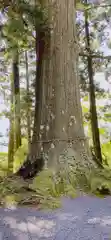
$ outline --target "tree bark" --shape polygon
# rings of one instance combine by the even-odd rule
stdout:
[[[30,96],[29,89],[29,78],[28,74],[29,76],[28,67],[28,61],[27,50],[25,53],[26,70],[26,87],[27,101],[27,131],[28,143],[30,147],[31,139],[31,122],[30,113],[30,109],[29,94]]]
[[[85,14],[85,23],[86,41],[86,46],[88,54],[87,61],[88,59],[88,66],[89,84],[89,88],[90,106],[90,111],[91,123],[92,133],[93,143],[95,155],[98,161],[102,164],[102,156],[101,152],[100,137],[98,123],[98,119],[96,105],[95,88],[93,76],[93,66],[91,54],[90,43],[89,27],[88,18],[88,13],[86,9]],[[86,4],[87,4],[87,0],[86,0]]]
[[[39,150],[38,142],[40,139],[40,127],[41,123],[42,105],[42,92],[43,88],[41,76],[42,76],[42,63],[43,59],[44,45],[44,32],[40,31],[41,32],[37,32],[37,29],[36,31],[36,65],[36,71],[35,88],[35,109],[34,122],[33,133],[31,146],[30,150],[30,154],[31,158],[38,155],[39,158],[39,152],[38,154],[36,153],[40,151]]]
[[[13,71],[14,87],[14,103],[15,119],[15,150],[17,150],[21,144],[21,126],[20,122],[21,124],[20,117],[21,119],[20,112],[20,89],[19,74],[19,65],[18,52],[16,52],[15,56],[14,54],[13,63]]]
[[[72,148],[73,151],[70,151],[70,154],[73,154],[75,165],[78,164],[89,167],[93,165],[92,159],[84,132],[82,118],[82,113],[80,99],[78,72],[77,63],[78,65],[78,46],[77,42],[76,33],[75,4],[73,0],[56,0],[53,4],[53,0],[48,0],[49,14],[49,20],[51,28],[49,49],[45,52],[43,64],[44,64],[43,70],[44,72],[42,76],[45,89],[42,93],[45,91],[45,99],[42,104],[42,111],[43,115],[41,121],[44,128],[44,131],[40,129],[40,134],[42,135],[42,139],[43,145],[42,149],[48,157],[48,164],[53,165],[57,164],[60,157],[64,151],[67,152],[67,150]],[[44,98],[44,94],[42,97]]]
[[[14,153],[14,112],[13,99],[14,95],[13,80],[11,75],[11,88],[10,103],[10,123],[9,136],[8,151],[8,170],[11,171],[12,171],[13,167]]]
[[[26,166],[24,165],[27,170],[27,177],[29,171],[35,172],[35,165],[32,164],[33,168],[28,165],[29,159],[32,163],[34,158],[36,161],[36,169],[40,164],[42,167],[42,159],[40,159],[40,154],[42,154],[48,158],[48,166],[57,167],[60,159],[64,154],[73,157],[73,162],[75,166],[80,166],[88,168],[92,167],[94,165],[87,141],[84,132],[82,118],[82,110],[80,100],[80,95],[78,73],[77,66],[78,62],[78,58],[76,32],[75,5],[74,0],[56,0],[53,4],[53,0],[47,0],[46,8],[47,8],[49,14],[48,25],[49,23],[50,34],[44,35],[42,31],[39,35],[39,40],[36,49],[38,56],[38,65],[36,70],[37,74],[36,83],[36,92],[35,90],[36,98],[35,108],[34,131],[30,153],[30,158],[28,158]]]

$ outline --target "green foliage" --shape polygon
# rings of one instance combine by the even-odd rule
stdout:
[[[77,168],[73,167],[75,166],[70,167],[66,170],[58,170],[60,171],[46,170],[42,171],[33,181],[33,182],[30,186],[33,190],[45,197],[46,204],[50,198],[57,200],[62,196],[66,196],[75,197],[82,191],[82,193],[90,193],[102,196],[103,192],[104,189],[109,191],[107,192],[111,194],[111,172],[108,168],[102,169],[96,168],[98,169],[93,169],[89,170],[84,168],[85,167]],[[52,207],[51,204],[50,207]],[[41,202],[42,204],[42,199]]]
[[[25,182],[21,179],[15,176],[11,177],[13,176],[9,177],[8,176],[6,177],[0,177],[0,205],[9,206],[23,205],[24,203],[25,205],[32,204],[32,205],[34,204],[38,205],[39,200],[39,196],[37,196],[34,192],[28,191],[27,190],[29,183],[25,181]]]
[[[17,150],[14,157],[13,170],[14,173],[18,172],[17,171],[24,162],[28,152],[28,143],[26,139],[23,139],[22,142],[22,144]]]
[[[89,108],[88,108],[84,106],[82,106],[82,109],[84,114],[89,112]]]
[[[105,135],[106,134],[106,130],[103,128],[99,128],[99,132],[101,135]]]
[[[111,122],[111,113],[105,113],[104,116],[104,120],[107,121]]]
[[[103,192],[101,191],[105,189],[108,190],[111,195],[111,171],[109,169],[105,169],[101,170],[102,169],[96,169],[95,171],[91,173],[90,178],[89,177],[90,181],[91,191],[96,194],[101,193]]]
[[[83,11],[87,10],[91,8],[91,5],[89,4],[85,4],[80,1],[81,0],[76,0],[76,10],[79,11]]]
[[[111,170],[111,142],[108,142],[101,145],[101,146],[103,157],[103,165],[104,163],[104,157],[105,157],[108,165]]]
[[[52,169],[46,169],[41,172],[36,178],[34,178],[33,182],[30,186],[30,188],[31,188],[37,192],[39,192],[48,199],[53,198],[57,199],[61,197],[62,196],[68,196],[72,198],[77,196],[77,189],[79,190],[83,189],[83,191],[89,191],[89,188],[90,186],[88,182],[88,177],[89,171],[84,170],[82,169],[78,169],[74,167],[70,167],[67,170],[63,169],[55,171]]]
[[[83,101],[88,102],[88,98],[89,100],[88,95],[84,95],[86,96],[83,98]]]
[[[22,183],[20,179],[12,178],[7,177],[3,179],[3,175],[4,176],[7,176],[7,156],[0,154],[0,175],[2,178],[0,178],[0,195],[1,201],[11,202],[16,201],[20,203],[27,202],[31,203],[36,202],[39,200],[43,206],[53,208],[59,206],[60,203],[59,198],[64,195],[66,196],[75,197],[77,193],[77,189],[88,192],[96,193],[104,187],[111,189],[110,179],[111,179],[110,173],[107,169],[103,170],[98,170],[90,172],[86,169],[78,169],[73,166],[65,170],[54,171],[52,170],[44,170],[34,179],[32,184],[30,184],[30,188],[35,192],[30,193],[23,189],[28,183]],[[42,9],[40,5],[36,7],[27,2],[23,0],[16,0],[14,5],[8,7],[7,11],[7,21],[3,28],[3,33],[6,40],[6,46],[7,50],[3,56],[8,57],[12,54],[17,47],[20,51],[24,48],[28,48],[29,41],[35,47],[35,40],[32,34],[36,27],[39,31],[41,28],[46,27],[47,19],[47,9]],[[94,20],[98,20],[97,16],[100,9],[88,13],[88,18],[92,21],[90,31],[91,52],[99,48],[100,44],[100,40],[98,40],[98,34],[100,39],[105,39],[104,32],[103,34],[104,27],[103,16],[105,19],[104,9],[102,8],[99,15],[100,23],[96,24]],[[22,146],[17,150],[14,157],[13,172],[15,173],[20,167],[23,163],[28,152],[28,145],[26,140],[23,140]],[[89,91],[87,83],[87,67],[86,69],[87,62],[85,58],[82,58],[82,78],[85,84],[87,93],[83,100],[88,102],[88,91]],[[102,149],[103,159],[104,161],[104,155],[111,169],[111,143],[102,144]],[[91,140],[91,128],[89,122],[90,120],[89,109],[87,106],[83,106],[84,125],[88,125],[88,135]],[[83,30],[84,28],[84,23],[80,17],[78,27],[80,33],[78,37],[80,45],[80,48],[84,50],[81,46],[85,42]],[[77,2],[76,9],[84,12],[87,9],[91,8],[91,4],[84,5],[80,0]],[[107,97],[107,95],[101,93],[99,86],[96,92],[96,100],[98,97],[99,100]],[[104,65],[103,61],[99,60],[99,62],[94,65],[94,73],[99,69],[101,71],[100,67]],[[106,121],[111,121],[111,113],[105,112],[104,116],[100,117]],[[26,109],[27,105],[25,100],[23,98],[23,104],[21,104],[21,109]],[[105,132],[103,128],[100,128],[99,131],[101,135],[105,135]],[[1,113],[8,117],[9,117],[9,113],[5,111]],[[24,121],[24,114],[22,114],[22,121]],[[110,47],[109,41],[107,43],[109,47]],[[103,28],[100,27],[102,22]],[[101,32],[102,34],[102,38],[101,37]]]
[[[8,157],[7,153],[3,152],[0,152],[0,176],[4,176],[3,177],[7,175],[8,169]]]
[[[38,188],[36,191],[31,189],[31,183],[30,185],[28,181],[25,181],[18,177],[14,176],[9,176],[11,177],[6,176],[4,179],[4,177],[0,177],[0,205],[10,206],[23,205],[29,205],[27,206],[33,205],[37,207],[38,207],[38,205],[43,208],[56,208],[60,206],[60,200],[50,195],[48,196],[45,195],[44,192],[40,191],[41,187],[38,186]],[[40,186],[42,185],[39,182]]]
[[[7,152],[0,152],[0,162],[2,158],[7,158]]]
[[[57,203],[56,206],[57,207],[58,202],[60,206],[59,198],[62,196],[67,196],[74,197],[76,196],[76,192],[74,187],[72,183],[73,183],[73,180],[70,184],[69,182],[64,171],[60,172],[56,172],[52,170],[54,169],[46,169],[42,171],[38,176],[34,178],[33,182],[30,186],[30,188],[34,190],[38,193],[41,193],[42,196],[45,196],[41,200],[42,205],[45,197],[46,204],[47,205],[48,203],[48,207],[53,208],[54,208],[53,202]],[[51,203],[50,199],[54,200]],[[49,205],[50,203],[50,207]]]

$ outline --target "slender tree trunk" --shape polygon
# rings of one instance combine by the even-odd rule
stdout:
[[[42,58],[44,50],[44,32],[37,32],[37,29],[36,31],[36,47],[35,45],[36,53],[36,69],[35,88],[35,112],[34,119],[33,134],[32,139],[29,150],[29,153],[26,160],[23,165],[19,170],[17,173],[19,175],[26,179],[27,178],[33,177],[38,171],[42,169],[43,165],[43,160],[41,157],[40,149],[41,149],[39,142],[41,138],[40,131],[41,122],[42,112],[42,93],[43,89],[42,78],[41,79],[42,73]]]
[[[9,171],[12,171],[13,167],[14,153],[14,112],[13,99],[14,93],[13,89],[14,91],[13,84],[13,80],[11,76],[11,90],[10,105],[10,123],[9,136],[8,151],[8,167]]]
[[[25,53],[26,70],[26,85],[27,99],[27,130],[28,142],[29,146],[31,142],[31,125],[30,112],[30,108],[29,95],[30,95],[29,92],[29,78],[28,65],[28,61],[27,50]]]
[[[14,87],[14,102],[15,118],[15,150],[17,150],[21,144],[21,128],[20,121],[21,123],[20,118],[21,120],[20,111],[20,89],[19,74],[19,59],[18,52],[16,52],[15,56],[14,54],[13,63],[13,71]]]
[[[97,158],[97,162],[98,160],[101,164],[102,162],[102,156],[101,152],[100,137],[99,132],[98,121],[96,105],[95,87],[94,83],[93,72],[92,60],[91,56],[90,43],[89,26],[88,19],[88,13],[89,12],[85,11],[85,23],[86,41],[86,46],[88,54],[87,61],[88,59],[88,66],[89,84],[89,89],[90,103],[90,107],[91,125],[92,131],[93,143],[95,155]],[[86,4],[87,2],[87,0],[86,0]]]
[[[42,112],[42,92],[43,88],[41,76],[42,76],[42,63],[43,59],[44,45],[44,32],[37,32],[36,30],[36,71],[35,88],[35,108],[34,123],[33,134],[32,138],[32,142],[30,151],[31,159],[32,157],[32,152],[34,157],[34,151],[37,158],[37,151],[38,153],[38,157],[40,157],[39,152],[39,147],[36,147],[39,145],[38,142],[39,141],[41,136],[40,135],[41,116]]]

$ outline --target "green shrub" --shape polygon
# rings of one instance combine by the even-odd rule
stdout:
[[[56,172],[50,169],[51,170],[45,170],[40,173],[33,181],[33,183],[29,186],[38,193],[42,195],[46,202],[49,198],[55,199],[53,198],[58,199],[62,196],[65,196],[76,197],[79,192],[81,191],[84,193],[102,194],[102,189],[105,189],[111,192],[111,171],[107,169],[103,169],[103,170],[98,168],[91,171],[87,169],[81,168],[69,167],[68,169],[56,171]]]
[[[108,164],[108,165],[111,170],[111,142],[107,142],[107,143],[102,144],[101,148],[102,150],[103,159],[103,163],[104,165]]]
[[[72,198],[76,197],[77,195],[77,187],[79,187],[79,178],[77,181],[76,176],[76,174],[72,171],[70,171],[66,173],[66,170],[63,170],[55,171],[52,169],[46,169],[41,172],[40,172],[38,176],[35,177],[32,183],[31,185],[30,183],[30,188],[34,190],[38,194],[39,192],[39,196],[41,193],[41,202],[43,205],[45,201],[46,206],[53,208],[53,202],[57,203],[56,208],[59,202],[58,202],[61,196],[68,196]],[[83,178],[84,174],[83,174],[81,182],[81,186],[83,186]],[[85,185],[86,183],[86,178],[84,177]],[[79,176],[79,170],[77,175]]]
[[[6,151],[6,153],[4,152],[0,152],[0,176],[2,176],[3,177],[7,175],[8,169],[8,155]]]
[[[110,170],[106,168],[107,169],[97,169],[93,172],[91,174],[89,179],[91,191],[96,194],[97,193],[102,193],[102,190],[106,189],[110,194],[111,192],[111,170]]]

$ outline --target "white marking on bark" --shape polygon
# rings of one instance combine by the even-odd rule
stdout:
[[[40,125],[40,130],[43,130],[44,129],[44,125]]]
[[[51,148],[54,149],[55,147],[53,143],[51,143]]]
[[[46,131],[49,131],[50,128],[48,124],[46,127]]]
[[[52,120],[56,119],[55,118],[55,116],[52,112],[51,115]]]
[[[43,147],[41,147],[41,152],[43,152]]]
[[[77,121],[76,120],[75,116],[70,116],[71,120]]]
[[[42,136],[40,133],[39,136],[40,140]]]
[[[62,110],[62,114],[63,116],[65,112],[63,111],[65,110]]]
[[[70,143],[69,144],[69,148],[72,148],[72,145],[74,144]]]

